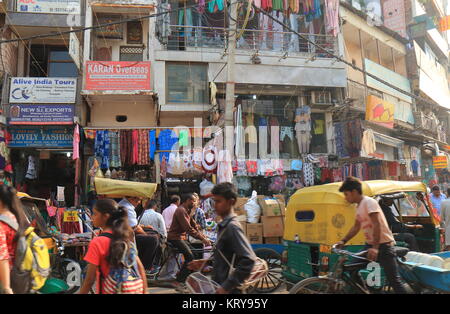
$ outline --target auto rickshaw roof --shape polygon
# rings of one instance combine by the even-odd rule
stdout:
[[[157,188],[157,184],[153,183],[149,183],[129,181],[111,179],[95,177],[95,187],[97,195],[105,195],[111,197],[122,197],[126,196],[131,197],[152,198]]]
[[[290,202],[305,204],[323,204],[321,205],[333,204],[348,205],[342,192],[338,192],[342,182],[334,183],[303,188],[299,190],[291,197]],[[420,182],[399,181],[381,180],[375,180],[371,181],[363,181],[363,194],[371,197],[386,194],[391,194],[399,192],[426,192],[426,185]]]

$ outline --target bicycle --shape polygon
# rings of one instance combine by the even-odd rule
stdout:
[[[379,287],[369,286],[360,274],[360,270],[364,269],[371,261],[364,257],[368,251],[364,251],[357,253],[353,253],[345,250],[337,249],[334,245],[331,252],[339,255],[338,261],[335,264],[332,271],[325,276],[321,276],[308,278],[301,281],[292,287],[288,294],[345,294],[349,293],[366,294],[377,294],[390,292],[390,286],[385,286]],[[399,248],[396,250],[397,258],[401,258],[405,256],[408,250],[404,248]],[[349,258],[350,257],[357,261],[346,264]]]

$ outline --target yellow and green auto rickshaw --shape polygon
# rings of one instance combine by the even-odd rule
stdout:
[[[356,212],[356,207],[345,200],[343,193],[339,192],[341,182],[317,186],[304,188],[296,192],[291,198],[287,206],[286,215],[284,237],[285,250],[283,254],[283,277],[285,278],[288,290],[296,283],[306,278],[322,275],[328,272],[332,267],[339,257],[331,252],[331,246],[343,238],[354,224]],[[387,198],[394,200],[392,211],[396,219],[403,223],[421,225],[423,228],[407,231],[415,235],[420,251],[427,253],[439,252],[441,247],[439,222],[426,194],[426,186],[420,182],[407,182],[378,180],[363,182],[363,194],[376,199]],[[365,243],[364,234],[361,232],[348,243],[346,249],[351,252],[358,252],[363,250]],[[407,246],[406,243],[397,242],[396,246]],[[363,277],[369,275],[362,273]]]

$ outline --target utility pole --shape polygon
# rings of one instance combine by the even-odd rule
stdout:
[[[235,103],[235,52],[236,48],[237,26],[237,0],[231,0],[229,10],[230,17],[230,21],[228,37],[228,46],[227,69],[226,96],[225,119],[225,127],[233,127],[233,111]]]

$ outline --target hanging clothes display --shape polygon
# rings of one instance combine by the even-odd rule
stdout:
[[[158,138],[158,144],[159,150],[163,150],[170,151],[177,148],[173,146],[178,142],[178,138],[175,133],[170,129],[165,129],[160,131]],[[170,152],[160,152],[160,156],[161,162],[164,155],[168,161]]]
[[[120,130],[119,134],[120,152],[120,157],[121,163],[123,166],[127,166],[131,164],[132,148],[132,143],[131,130]]]
[[[355,120],[347,122],[346,123],[346,130],[345,128],[346,134],[345,141],[347,150],[351,158],[358,157],[360,156],[361,144],[362,132],[361,121],[359,120]]]
[[[110,166],[109,161],[110,153],[109,155],[110,149],[110,144],[109,131],[107,130],[100,130],[96,132],[95,145],[94,143],[95,151],[95,156],[99,158],[101,161],[100,165],[101,169],[108,169]]]
[[[372,130],[368,129],[364,131],[362,139],[361,154],[361,156],[367,157],[371,154],[375,153],[376,151],[376,146],[374,134]]]
[[[79,129],[79,125],[77,124],[74,129],[73,142],[73,154],[72,159],[75,160],[79,159],[80,155],[79,152],[80,134]]]
[[[156,130],[150,130],[149,133],[149,156],[150,160],[154,161],[154,157],[156,149]]]
[[[307,186],[313,186],[314,184],[314,171],[313,164],[311,163],[305,163],[303,166],[304,181],[304,185]]]
[[[140,165],[146,165],[150,164],[149,147],[149,134],[147,130],[137,130],[138,132],[138,157],[137,164]]]
[[[338,0],[325,0],[325,12],[326,33],[336,37],[339,32],[339,11],[340,1]]]
[[[33,180],[37,179],[37,169],[36,160],[34,156],[30,155],[29,157],[28,155],[28,166],[27,171],[25,177],[26,179]]]
[[[111,131],[109,132],[110,144],[110,167],[115,168],[120,168],[121,166],[121,161],[120,140],[120,132],[115,131]]]
[[[208,7],[208,11],[211,13],[214,13],[218,11],[223,11],[224,7],[224,0],[211,0],[213,1],[209,1]]]
[[[217,168],[217,183],[232,182],[233,178],[232,164],[232,160],[230,152],[227,150],[222,150],[219,152],[219,156]]]
[[[311,110],[309,106],[304,106],[296,108],[295,127],[296,133],[299,151],[301,154],[305,154],[309,153],[311,138],[312,138],[311,133],[311,118],[310,116]]]

